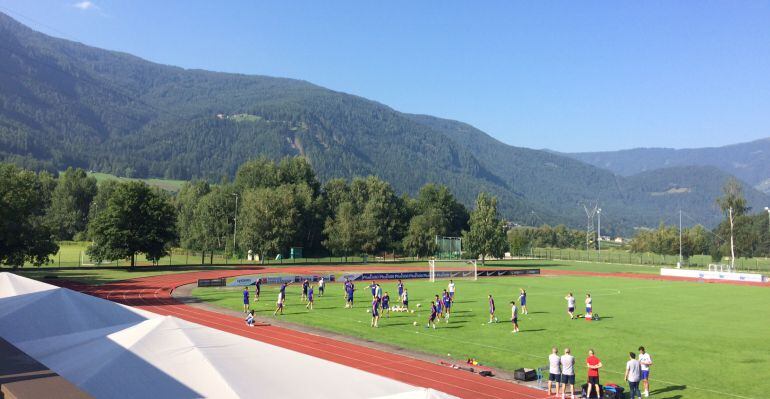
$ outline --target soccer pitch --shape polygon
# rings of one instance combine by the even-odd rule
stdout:
[[[624,386],[623,373],[629,350],[636,352],[639,345],[644,345],[652,356],[651,393],[655,397],[678,398],[763,398],[770,389],[770,381],[761,376],[770,364],[770,355],[767,351],[770,340],[770,289],[759,287],[598,277],[566,276],[483,278],[477,281],[457,280],[456,300],[449,323],[441,323],[435,331],[426,327],[430,299],[447,287],[448,281],[403,280],[410,295],[410,306],[416,313],[393,313],[381,319],[379,329],[371,328],[369,310],[371,299],[368,282],[356,282],[356,303],[353,309],[344,308],[342,283],[328,284],[325,297],[317,297],[314,311],[308,311],[300,300],[301,285],[289,285],[283,320],[366,340],[384,343],[462,361],[469,357],[477,358],[482,364],[507,370],[545,366],[551,346],[570,347],[577,360],[576,377],[581,384],[586,378],[585,359],[588,349],[593,348],[603,363],[602,384],[613,382]],[[242,288],[230,288],[196,288],[192,294],[207,303],[242,311]],[[572,291],[577,299],[576,313],[583,313],[585,293],[592,293],[595,313],[601,316],[601,321],[569,320],[564,297]],[[513,335],[510,320],[510,301],[518,298],[519,288],[527,289],[529,315],[519,315],[520,332]],[[278,289],[275,285],[262,285],[261,301],[251,305],[260,316],[272,317]],[[495,297],[499,323],[488,324],[487,294]],[[397,298],[396,281],[380,281],[384,291]]]

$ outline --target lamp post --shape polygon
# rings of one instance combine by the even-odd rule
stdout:
[[[597,257],[600,262],[601,260],[601,213],[602,209],[598,207],[597,212],[598,219],[597,234],[597,241],[598,255]]]
[[[236,233],[237,235],[237,217],[238,201],[238,197],[239,197],[238,193],[232,193],[235,197],[235,205],[234,222],[233,245],[233,255],[235,255],[237,246]]]

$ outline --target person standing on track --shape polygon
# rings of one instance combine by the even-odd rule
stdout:
[[[323,296],[325,287],[325,281],[323,276],[319,278],[318,285],[318,290],[319,296]]]
[[[568,313],[571,319],[575,319],[575,318],[574,314],[576,301],[574,297],[572,292],[571,292],[564,298],[567,302],[568,308]]]
[[[522,313],[526,315],[528,314],[527,303],[527,296],[526,291],[522,288],[521,287],[520,292],[519,300],[520,304]]]
[[[259,300],[259,299],[261,291],[261,278],[258,277],[256,280],[255,285],[255,295],[254,302],[260,301]]]
[[[549,369],[548,392],[549,396],[553,395],[557,395],[559,392],[559,387],[561,379],[561,370],[560,357],[558,354],[558,350],[556,347],[552,347],[552,352],[549,356]],[[552,384],[555,385],[555,391],[556,392],[552,393]]]
[[[588,370],[588,379],[587,398],[591,398],[592,390],[594,386],[596,388],[596,392],[597,398],[601,398],[600,385],[599,373],[599,369],[603,366],[599,358],[595,356],[595,353],[593,349],[589,349],[589,355],[586,360],[586,366]]]
[[[560,387],[561,393],[561,399],[565,398],[567,384],[570,386],[570,394],[572,399],[576,398],[574,394],[575,374],[574,371],[575,359],[573,355],[572,357],[570,348],[564,348],[564,355],[560,357],[561,372],[561,383]]]
[[[488,295],[489,311],[489,320],[488,324],[495,322],[496,323],[497,322],[497,318],[495,316],[495,303],[492,295],[490,294]]]
[[[639,359],[641,366],[641,380],[643,384],[644,389],[643,393],[645,397],[649,397],[649,381],[650,367],[653,363],[650,354],[646,352],[644,346],[640,346],[638,349],[640,353],[639,355]]]
[[[451,302],[454,302],[455,288],[456,290],[455,283],[451,279],[449,283],[448,285],[448,289],[449,295]]]
[[[249,294],[248,287],[244,287],[243,294],[243,310],[244,314],[248,313],[249,309],[250,309],[249,304]]]
[[[511,301],[510,303],[512,307],[511,308],[512,315],[511,317],[511,321],[513,325],[513,329],[512,333],[516,333],[519,332],[518,319],[518,309],[515,301]]]
[[[641,366],[640,362],[636,358],[636,354],[630,351],[629,355],[630,359],[627,361],[625,373],[624,378],[629,384],[629,391],[630,399],[634,399],[637,394],[640,399],[642,398],[642,394],[639,390],[639,382],[641,378]]]

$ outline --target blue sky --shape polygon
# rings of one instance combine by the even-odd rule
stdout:
[[[608,150],[642,146],[689,147],[715,146],[770,137],[770,1],[517,2],[401,1],[372,2],[354,1],[216,1],[0,0],[0,10],[42,32],[99,47],[128,52],[152,61],[192,68],[296,78],[379,101],[400,111],[427,114],[465,121],[512,145],[568,151]]]

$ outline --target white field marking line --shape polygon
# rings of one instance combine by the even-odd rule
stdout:
[[[223,323],[214,322],[201,316],[188,312],[191,309],[185,305],[180,306],[168,304],[163,306],[181,310],[171,311],[166,312],[188,320],[193,319],[200,320],[204,320],[208,323],[229,328],[237,331],[252,332],[252,330]],[[368,365],[381,367],[379,363],[368,362],[364,360],[350,357],[326,350],[321,350],[316,346],[300,343],[296,341],[291,341],[285,338],[279,333],[264,334],[265,337],[278,341],[290,343],[326,353],[360,362],[368,363]],[[480,394],[472,389],[442,381],[438,381],[427,377],[417,375],[422,379],[448,385],[460,390],[469,391],[477,395]],[[536,398],[536,396],[510,390],[499,386],[495,386],[496,389],[532,398]],[[164,288],[157,288],[153,293],[156,299],[166,302],[174,301],[173,298],[162,298],[158,297],[158,292]],[[461,381],[470,381],[477,384],[490,386],[479,381],[472,381],[459,375],[454,377]],[[383,367],[402,374],[408,374],[404,370],[390,367]],[[148,302],[141,293],[151,289],[143,289],[139,294],[139,299],[147,303]],[[327,346],[340,348],[332,343],[323,343]],[[490,397],[499,397],[486,394],[481,394]],[[354,366],[347,366],[357,369],[362,370]],[[300,339],[310,342],[308,339]],[[420,368],[415,365],[411,367]],[[406,384],[412,385],[410,382]],[[407,359],[416,360],[411,358]]]

